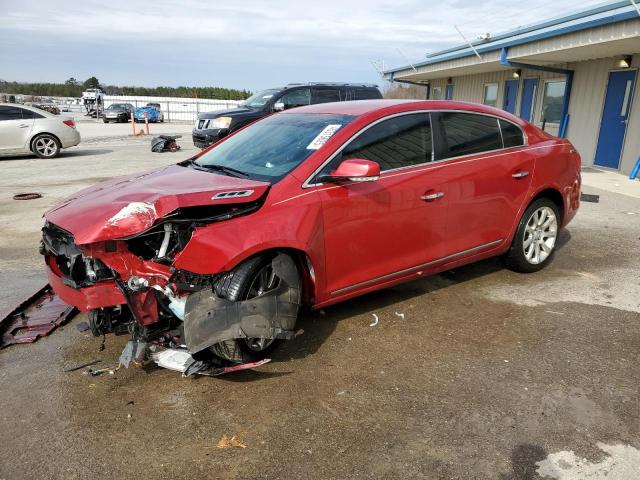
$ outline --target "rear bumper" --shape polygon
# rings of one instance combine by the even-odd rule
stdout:
[[[80,143],[81,139],[80,133],[74,128],[67,127],[63,135],[62,133],[59,137],[63,148],[67,148],[78,145]]]
[[[99,308],[109,307],[127,304],[126,300],[123,294],[114,281],[106,281],[100,282],[92,286],[78,289],[73,288],[64,284],[61,278],[53,272],[51,268],[47,265],[46,267],[49,283],[55,292],[64,302],[77,308],[82,311],[86,311]]]

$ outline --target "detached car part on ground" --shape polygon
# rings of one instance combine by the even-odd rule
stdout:
[[[43,159],[56,158],[62,149],[78,145],[80,141],[80,136],[73,119],[53,114],[37,108],[23,105],[9,104],[0,104],[0,154],[12,154],[33,153]]]
[[[372,291],[493,256],[503,255],[510,269],[532,273],[548,264],[554,253],[558,232],[578,211],[580,192],[580,158],[568,140],[558,139],[499,109],[460,102],[394,101],[382,100],[315,105],[272,115],[232,135],[188,161],[137,175],[117,178],[81,191],[46,213],[41,251],[45,258],[50,283],[62,300],[88,313],[95,335],[109,332],[130,334],[135,342],[181,348],[196,360],[205,357],[244,362],[264,358],[279,340],[292,338],[299,307],[320,308]]]

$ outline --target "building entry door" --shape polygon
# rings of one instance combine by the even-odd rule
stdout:
[[[637,72],[632,70],[610,72],[602,115],[597,148],[594,163],[600,166],[618,169],[622,152],[628,122],[630,114]]]
[[[503,110],[513,114],[516,108],[516,102],[518,87],[518,80],[505,80],[504,98],[503,105]]]
[[[447,84],[446,86],[445,95],[445,99],[448,100],[453,100],[454,92],[454,85],[452,84]]]
[[[537,94],[538,80],[537,78],[526,78],[523,82],[523,87],[520,110],[520,118],[531,123],[535,108],[535,102]]]

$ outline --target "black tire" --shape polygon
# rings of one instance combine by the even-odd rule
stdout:
[[[558,233],[561,219],[557,205],[553,201],[548,198],[539,198],[531,203],[522,216],[519,223],[509,251],[505,255],[504,260],[507,268],[517,272],[526,273],[536,272],[547,266],[553,259],[557,242]],[[542,209],[550,209],[555,216],[555,235],[550,251],[544,259],[535,261],[535,256],[529,260],[524,243],[526,234],[534,243],[539,238],[533,235],[542,235],[539,241],[544,240],[545,232],[535,233],[530,233],[527,226],[533,220],[532,216]]]
[[[247,260],[221,278],[214,287],[214,291],[219,297],[234,301],[246,300],[253,297],[250,291],[254,282],[264,269],[269,267],[275,255],[262,255]],[[250,347],[256,339],[231,339],[213,345],[210,349],[214,354],[222,358],[235,363],[245,363],[264,359],[276,348],[281,340],[274,339],[263,348]]]
[[[103,119],[103,123],[107,124],[108,122],[109,124],[109,120],[105,119]]]
[[[43,159],[51,159],[56,157],[59,155],[61,147],[57,138],[49,134],[39,134],[31,141],[31,148],[34,154]]]

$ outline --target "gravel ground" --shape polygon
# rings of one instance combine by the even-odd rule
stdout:
[[[640,416],[638,382],[640,371],[640,200],[589,187],[588,193],[600,194],[600,203],[584,203],[576,219],[562,234],[556,258],[546,270],[526,276],[505,270],[498,260],[489,260],[356,299],[300,318],[302,334],[275,351],[273,362],[258,369],[217,378],[183,378],[171,370],[120,370],[114,376],[88,377],[79,372],[64,373],[63,369],[99,358],[113,366],[127,338],[108,336],[105,351],[99,352],[100,340],[76,330],[84,314],[33,345],[12,346],[0,352],[0,443],[3,447],[0,479],[169,478],[287,479],[308,478],[524,479],[549,478],[582,478],[580,472],[597,472],[588,478],[640,479]],[[176,162],[197,151],[190,144],[189,125],[164,125],[167,133],[184,133],[182,153],[151,154],[148,138],[127,137],[126,125],[82,124],[83,144],[51,162],[22,157],[0,159],[0,311],[9,309],[45,282],[37,249],[42,212],[68,194],[102,179]],[[247,448],[219,449],[215,447],[222,435],[239,435]],[[25,191],[41,192],[43,199],[13,202],[12,194]],[[371,327],[374,312],[380,321]]]

